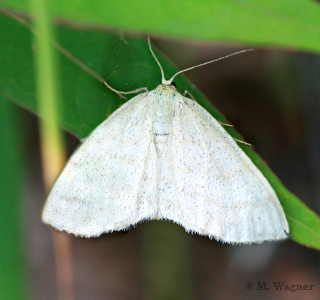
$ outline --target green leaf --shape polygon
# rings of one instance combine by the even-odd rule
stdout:
[[[22,172],[21,145],[19,141],[19,134],[18,117],[16,109],[17,107],[0,96],[0,169],[2,172],[0,183],[0,274],[0,291],[1,299],[14,300],[24,300],[29,299],[26,281],[27,268],[24,259],[24,255],[23,251],[24,241],[22,237],[21,208],[21,186]]]
[[[65,18],[69,21],[83,22],[88,24],[118,28],[124,28],[137,31],[176,37],[209,40],[238,41],[248,43],[279,45],[318,52],[320,51],[320,6],[316,1],[308,0],[297,0],[293,1],[287,0],[272,1],[268,0],[239,0],[235,1],[215,0],[204,0],[200,1],[188,0],[181,1],[161,0],[152,0],[148,1],[142,0],[129,1],[125,0],[109,1],[93,0],[89,1],[85,0],[74,1],[70,0],[56,0],[50,2],[54,16]],[[28,14],[28,5],[27,0],[0,0],[0,6],[17,10]]]
[[[107,33],[99,31],[79,31],[61,27],[58,30],[59,42],[76,57],[103,77],[114,88],[127,91],[146,86],[151,90],[157,86],[161,79],[160,73],[157,65],[149,51],[146,40],[139,38],[121,38],[117,35]],[[93,78],[72,62],[61,55],[60,60],[61,85],[63,96],[63,103],[60,108],[60,124],[67,130],[82,138],[86,136],[111,113],[125,101],[108,89],[100,82]],[[30,44],[30,34],[28,30],[11,18],[4,16],[0,16],[0,30],[2,37],[0,41],[0,69],[5,71],[0,73],[0,85],[2,95],[11,100],[37,113],[35,102],[32,54],[32,48]],[[240,145],[269,181],[276,192],[285,210],[290,226],[290,237],[301,244],[320,249],[320,222],[319,217],[306,207],[303,203],[287,190],[256,153],[247,147]],[[200,104],[204,107],[217,119],[221,121],[225,120],[219,112],[213,108],[201,93],[183,76],[179,75],[175,81],[180,92],[186,90],[190,91]],[[159,58],[168,79],[176,70],[161,55]],[[241,138],[232,128],[226,128],[233,137]]]

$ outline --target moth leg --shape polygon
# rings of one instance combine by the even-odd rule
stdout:
[[[223,126],[228,127],[235,127],[231,124],[225,123],[217,120],[219,123],[220,124]]]
[[[108,88],[112,91],[116,93],[122,98],[126,99],[125,95],[133,93],[138,93],[141,91],[147,91],[149,90],[145,87],[146,88],[141,88],[131,91],[126,92],[120,91],[117,90],[112,87],[98,74],[87,66],[74,56],[68,51],[59,44],[57,42],[53,41],[53,45],[59,50],[67,57],[81,68],[86,72],[101,82]]]
[[[112,91],[116,93],[122,98],[126,99],[126,97],[122,95],[134,94],[132,93],[138,93],[142,91],[148,92],[149,91],[147,87],[140,88],[130,91],[125,92],[123,91],[119,91],[113,88],[105,81],[102,82]]]
[[[186,95],[189,95],[191,99],[195,101],[196,103],[197,101],[191,93],[187,90],[185,90],[183,94],[184,98]]]
[[[234,140],[238,143],[243,144],[250,147],[251,148],[253,148],[253,145],[244,141],[238,139],[233,137]]]

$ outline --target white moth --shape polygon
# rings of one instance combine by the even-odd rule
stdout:
[[[71,158],[52,188],[44,208],[42,217],[44,222],[59,230],[85,237],[96,237],[105,232],[125,229],[143,220],[166,219],[182,225],[187,231],[209,236],[223,242],[232,243],[259,243],[263,241],[285,239],[290,230],[282,207],[274,191],[266,179],[217,120],[193,100],[180,94],[172,83],[174,77],[183,71],[178,72],[169,80],[165,80],[162,68],[151,48],[149,40],[150,50],[160,67],[162,75],[162,82],[155,90],[142,93],[127,102],[95,129]]]

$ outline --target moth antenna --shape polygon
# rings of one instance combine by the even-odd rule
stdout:
[[[150,38],[148,35],[148,41],[150,52],[151,52],[153,56],[160,68],[162,76],[162,80],[161,83],[163,84],[170,85],[172,81],[167,81],[164,76],[164,72],[162,67],[160,63],[154,53],[151,46]]]
[[[202,63],[198,65],[182,70],[178,72],[174,75],[173,76],[170,80],[166,81],[167,82],[170,84],[171,84],[174,78],[179,74],[205,65],[221,60],[238,54],[251,51],[255,51],[257,49],[248,49],[244,50],[238,51],[237,52],[221,57],[213,60],[207,61],[209,62]]]

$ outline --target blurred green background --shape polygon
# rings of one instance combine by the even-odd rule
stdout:
[[[224,120],[222,113],[254,148],[268,166],[250,149],[243,149],[266,176],[276,191],[287,214],[292,238],[304,246],[291,241],[250,246],[231,246],[186,233],[182,227],[165,221],[145,222],[126,232],[108,234],[96,239],[72,238],[74,265],[76,299],[265,299],[275,299],[292,296],[291,291],[275,291],[273,281],[283,281],[289,284],[315,284],[314,290],[294,292],[302,299],[319,299],[319,253],[306,245],[319,249],[319,218],[302,203],[319,213],[320,179],[319,60],[317,54],[320,49],[320,9],[318,3],[311,1],[280,1],[272,3],[268,1],[175,1],[136,1],[130,4],[125,1],[56,1],[50,5],[50,14],[56,18],[56,40],[118,90],[130,90],[140,87],[156,88],[160,80],[159,70],[149,52],[146,41],[140,36],[150,34],[156,49],[164,55],[160,58],[168,78],[177,69],[182,69],[241,49],[254,47],[258,50],[238,56],[186,73],[192,84],[182,75],[175,80],[180,91],[187,89],[219,120]],[[57,299],[53,248],[49,229],[41,223],[40,216],[45,197],[41,176],[37,118],[39,112],[35,96],[34,46],[29,29],[5,14],[0,14],[0,115],[0,168],[2,172],[0,186],[1,205],[0,252],[0,299]],[[58,120],[61,126],[73,135],[66,135],[69,154],[79,142],[74,136],[84,138],[124,101],[65,57],[59,54],[56,64],[61,92]],[[27,18],[29,4],[25,1],[0,1],[0,7],[9,8]],[[268,282],[270,291],[258,290],[257,282]],[[246,287],[247,281],[254,283],[252,291]],[[207,97],[218,110],[212,107],[203,95]],[[238,138],[237,133],[231,129],[230,133]]]

